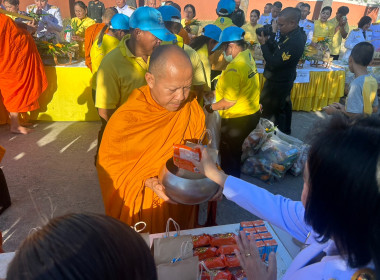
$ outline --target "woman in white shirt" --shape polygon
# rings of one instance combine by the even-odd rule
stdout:
[[[371,25],[372,21],[372,19],[368,16],[363,16],[360,20],[358,24],[358,28],[351,31],[346,40],[345,45],[346,51],[343,57],[343,61],[348,61],[349,57],[354,46],[359,43],[365,41],[370,42],[372,39],[372,31],[369,29]]]
[[[351,122],[341,117],[335,117],[326,128],[314,133],[316,137],[312,143],[304,173],[304,184],[301,201],[293,201],[279,195],[275,195],[254,185],[228,175],[217,169],[215,164],[210,159],[206,151],[202,148],[202,159],[200,163],[193,161],[202,173],[222,186],[215,198],[223,193],[227,198],[260,218],[264,219],[286,231],[307,246],[295,258],[283,278],[295,280],[302,279],[314,280],[327,279],[380,279],[380,128],[380,120],[377,116]],[[259,279],[276,279],[276,256],[271,252],[267,268],[261,261],[253,237],[250,243],[243,233],[238,239],[240,250],[237,254],[248,280]]]

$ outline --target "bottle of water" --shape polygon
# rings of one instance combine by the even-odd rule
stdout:
[[[68,24],[64,32],[65,32],[65,36],[64,34],[65,40],[66,42],[71,43],[72,37],[72,28],[70,24]]]

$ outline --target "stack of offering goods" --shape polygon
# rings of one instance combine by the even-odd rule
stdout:
[[[199,173],[199,171],[190,160],[194,160],[199,161],[201,160],[201,152],[199,148],[192,148],[188,146],[184,145],[175,144],[173,147],[174,149],[173,161],[176,166],[178,167],[192,172]]]
[[[244,279],[245,275],[240,265],[240,263],[234,251],[239,249],[236,242],[234,233],[224,233],[222,234],[209,235],[205,234],[196,236],[192,236],[193,244],[193,254],[198,257],[201,263],[200,267],[202,280],[216,279]],[[257,221],[245,222],[240,223],[240,230],[243,230],[250,237],[250,233],[253,232],[256,239],[256,244],[259,250],[260,256],[263,261],[268,261],[268,256],[271,251],[277,252],[277,243],[267,229],[262,219]]]
[[[78,59],[78,53],[79,49],[77,43],[69,43],[65,42],[61,43],[55,43],[38,39],[35,39],[36,45],[39,52],[44,65],[52,66],[57,65],[72,65],[73,61]]]
[[[249,136],[245,140],[243,144],[243,154],[242,159],[244,162],[242,169],[242,173],[258,178],[267,183],[272,183],[275,179],[279,180],[284,177],[285,173],[289,170],[295,177],[302,173],[306,160],[309,147],[301,141],[293,137],[286,135],[280,131],[269,120],[261,119],[255,130],[251,132]]]
[[[314,67],[319,67],[328,68],[330,67],[333,60],[333,57],[330,56],[330,51],[329,47],[330,41],[328,38],[320,37],[317,42],[317,47],[315,48],[311,46],[310,46],[309,50],[310,56],[310,65]]]

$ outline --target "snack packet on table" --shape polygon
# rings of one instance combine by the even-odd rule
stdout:
[[[206,259],[211,258],[217,256],[217,251],[218,249],[214,247],[199,247],[194,249],[194,256],[198,256],[198,257],[200,261]]]

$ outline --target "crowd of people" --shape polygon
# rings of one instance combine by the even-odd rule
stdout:
[[[172,217],[184,230],[197,227],[198,207],[174,203],[165,193],[165,187],[158,178],[159,170],[173,155],[173,145],[198,140],[206,129],[205,118],[217,111],[221,118],[220,141],[221,172],[202,147],[202,161],[193,162],[202,173],[221,186],[213,202],[223,195],[254,214],[288,231],[292,236],[308,245],[295,259],[284,279],[347,279],[364,267],[373,275],[380,276],[380,247],[379,122],[377,115],[370,117],[378,108],[377,82],[366,70],[375,55],[369,28],[373,20],[365,16],[359,21],[359,29],[349,32],[347,20],[348,8],[342,5],[338,10],[331,21],[332,7],[323,7],[319,21],[306,20],[311,11],[308,3],[282,9],[282,2],[267,4],[262,15],[258,9],[251,10],[248,24],[239,0],[220,0],[216,8],[216,21],[203,27],[196,17],[195,5],[189,4],[182,9],[177,3],[166,1],[162,7],[153,7],[156,1],[147,1],[146,6],[137,8],[135,1],[115,0],[115,7],[106,8],[101,1],[74,2],[75,17],[71,20],[70,29],[93,76],[92,85],[94,103],[101,120],[95,162],[107,217],[92,215],[70,215],[54,220],[23,242],[9,270],[8,279],[19,279],[30,274],[26,279],[71,279],[123,279],[126,274],[135,279],[156,279],[154,262],[141,238],[126,226],[145,221],[149,233],[165,232],[165,221]],[[350,70],[355,74],[345,105],[334,103],[325,108],[327,114],[336,115],[328,127],[316,133],[304,172],[304,187],[300,203],[270,193],[239,179],[243,142],[262,117],[271,120],[284,133],[291,134],[292,106],[290,96],[296,76],[297,65],[307,45],[317,50],[322,41],[327,42],[332,56],[337,60],[344,37]],[[3,102],[10,114],[11,132],[27,134],[29,130],[19,122],[19,113],[38,109],[38,98],[48,85],[43,66],[32,37],[59,42],[63,26],[59,8],[48,4],[48,0],[36,0],[25,13],[41,15],[40,21],[20,22],[13,13],[11,18],[0,13],[0,89]],[[241,252],[238,256],[249,279],[275,279],[275,258],[271,255],[268,267],[262,267],[253,241],[241,235],[238,240]],[[84,240],[76,239],[78,235],[71,232],[69,246],[81,248],[52,257],[47,251],[68,246],[61,238],[71,228],[77,228]],[[265,62],[264,71],[265,82],[261,86],[256,63],[250,47],[259,44]],[[3,0],[5,10],[21,14],[18,0]],[[132,253],[111,264],[111,255],[121,256],[126,249]],[[215,213],[211,213],[206,224],[215,224]],[[89,276],[92,265],[99,267],[99,273]],[[209,208],[209,212],[216,212],[216,201]],[[28,263],[27,258],[37,259],[36,263]],[[351,207],[355,203],[366,207]],[[45,271],[47,263],[52,265]]]

